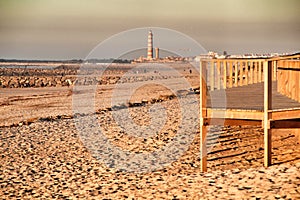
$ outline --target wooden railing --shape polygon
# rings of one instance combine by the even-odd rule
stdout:
[[[296,56],[285,57],[281,57],[269,59],[203,59],[202,62],[204,66],[207,70],[207,86],[211,91],[247,85],[257,83],[263,82],[264,70],[263,65],[265,61],[271,62],[272,68],[272,79],[273,81],[277,80],[277,84],[278,92],[296,101],[300,102],[300,55],[294,55]]]
[[[244,124],[251,125],[256,121],[261,121],[262,127],[264,131],[264,164],[266,167],[271,165],[271,155],[272,145],[271,130],[277,128],[296,128],[299,132],[300,122],[299,124],[300,108],[284,110],[272,110],[272,87],[273,81],[277,80],[277,88],[280,93],[297,101],[300,102],[300,54],[292,56],[280,57],[268,59],[202,59],[200,62],[200,122],[200,141],[201,171],[207,171],[207,126],[212,125],[225,125],[226,119],[229,125],[243,122]],[[208,89],[212,91],[257,83],[264,82],[263,98],[264,97],[263,109],[259,115],[253,115],[252,111],[225,110],[227,116],[212,115],[213,109],[207,107],[207,95]],[[218,120],[223,117],[225,121]],[[215,122],[212,122],[214,118]]]
[[[207,69],[207,75],[208,79],[207,85],[211,91],[220,89],[224,89],[257,83],[263,82],[263,64],[266,59],[206,59],[202,61]],[[274,81],[276,78],[276,65],[273,65],[273,70],[274,72],[272,78]]]
[[[292,59],[288,60],[278,60],[277,63],[277,88],[278,92],[296,101],[300,102],[300,63],[299,56],[300,55],[296,56]]]

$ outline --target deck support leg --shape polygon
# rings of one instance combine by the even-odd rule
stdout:
[[[207,115],[206,112],[206,95],[207,91],[206,86],[206,65],[204,65],[204,62],[200,61],[200,160],[201,158],[200,168],[201,172],[206,172],[207,170],[207,145],[206,141],[207,131],[205,123],[205,119]]]
[[[271,165],[271,157],[272,141],[271,132],[272,132],[270,123],[272,119],[271,119],[272,99],[272,61],[265,61],[264,64],[264,116],[263,120],[264,138],[264,166],[267,167]]]
[[[201,118],[200,121],[200,152],[200,156],[201,162],[200,167],[201,172],[206,172],[207,170],[207,144],[206,140],[207,132],[207,128],[204,123],[204,118]]]

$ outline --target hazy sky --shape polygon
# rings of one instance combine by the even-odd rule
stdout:
[[[85,58],[93,48],[102,41],[119,32],[141,27],[162,27],[176,30],[193,38],[206,49],[221,53],[225,50],[230,54],[282,52],[294,52],[300,50],[300,0],[294,0],[185,0],[97,0],[0,0],[0,58],[37,59],[62,59]]]

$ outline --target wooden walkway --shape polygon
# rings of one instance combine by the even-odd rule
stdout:
[[[271,165],[272,136],[272,129],[294,128],[300,129],[300,54],[292,56],[267,59],[204,59],[200,61],[200,125],[200,133],[201,147],[200,151],[201,157],[201,171],[207,171],[207,126],[212,125],[261,125],[264,130],[264,164],[266,167]]]
[[[217,102],[223,100],[222,95],[226,94],[226,109],[237,109],[254,110],[263,111],[264,105],[264,85],[265,84],[261,83],[254,84],[236,87],[227,89],[223,91],[221,90],[207,91],[207,107],[210,108],[212,107],[211,102],[211,97],[222,97],[214,99],[215,104],[214,108],[224,108],[221,102]],[[300,103],[282,94],[277,91],[277,81],[272,81],[272,109],[275,110],[281,109],[300,108]]]

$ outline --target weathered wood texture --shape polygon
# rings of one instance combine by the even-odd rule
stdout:
[[[237,123],[246,124],[255,124],[260,120],[264,131],[264,166],[271,166],[272,134],[272,128],[299,128],[300,124],[300,55],[290,57],[286,58],[280,57],[276,59],[205,59],[201,60],[200,69],[201,80],[200,85],[201,90],[200,95],[200,116],[201,152],[202,158],[201,171],[207,171],[206,142],[206,126],[217,124],[236,125]]]
[[[255,84],[250,84],[245,86],[235,87],[224,90],[220,90],[208,91],[207,94],[208,98],[207,103],[208,108],[220,108],[235,109],[258,110],[262,111],[263,109],[264,101],[263,97],[264,93],[264,83],[257,83]],[[277,87],[278,83],[274,81],[272,83],[272,109],[281,109],[296,108],[300,108],[300,103],[282,94],[277,91]],[[226,107],[219,101],[223,101],[225,98],[226,102]]]
[[[277,65],[278,71],[278,78],[277,76],[278,82],[278,92],[296,101],[300,102],[300,60],[280,60]]]
[[[264,130],[264,166],[267,167],[271,165],[271,161],[272,139],[272,134],[271,136],[272,130],[270,125],[272,114],[272,65],[272,61],[266,61],[263,66],[264,72],[264,100],[264,116],[262,124],[262,126]]]
[[[206,63],[200,63],[200,87],[202,92],[200,94],[200,152],[201,164],[200,162],[201,167],[201,171],[203,172],[207,171],[207,147],[206,143],[207,139],[207,128],[204,120],[207,115],[206,110],[207,105],[206,104],[207,100],[206,91],[207,86],[206,83],[206,72],[207,66],[206,68]]]

